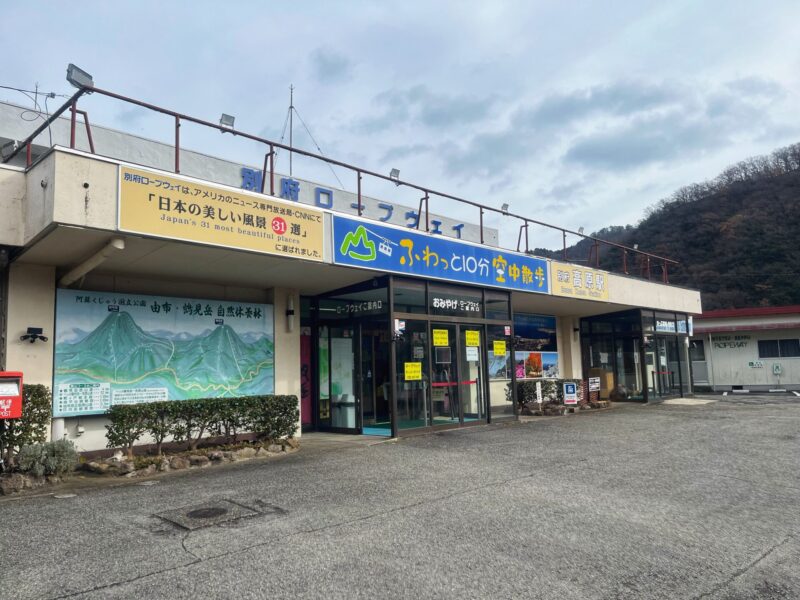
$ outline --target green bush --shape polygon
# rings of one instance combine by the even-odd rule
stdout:
[[[39,384],[24,384],[23,389],[23,409],[21,418],[4,420],[0,425],[0,459],[4,459],[7,464],[11,464],[15,452],[23,446],[43,442],[47,439],[51,416],[52,398],[50,390],[47,386]]]
[[[178,412],[174,402],[164,401],[141,405],[141,413],[143,421],[143,428],[153,439],[156,445],[157,454],[161,455],[164,440],[174,432],[176,424]]]
[[[108,447],[125,447],[129,456],[133,457],[133,446],[145,432],[151,434],[160,455],[163,443],[170,434],[175,442],[188,442],[190,449],[195,451],[202,437],[209,435],[224,435],[228,442],[235,442],[239,433],[252,432],[261,440],[275,441],[295,434],[299,417],[298,401],[296,396],[269,396],[213,398],[158,402],[134,405],[115,405],[107,413],[110,424],[106,426]]]
[[[68,440],[60,440],[56,441],[26,445],[21,448],[17,457],[20,472],[30,473],[38,477],[58,475],[63,475],[74,470],[78,462],[78,455],[73,443]]]
[[[129,458],[133,458],[133,446],[146,430],[146,416],[148,408],[147,403],[137,405],[112,405],[106,415],[110,422],[106,427],[107,447],[111,448],[122,447],[126,449]]]
[[[293,436],[296,432],[299,413],[296,396],[263,396],[251,398],[250,415],[253,432],[261,439],[274,441]]]

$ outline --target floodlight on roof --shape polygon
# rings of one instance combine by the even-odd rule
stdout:
[[[501,211],[504,213],[502,214],[507,214],[509,209],[509,204],[507,203],[503,203],[501,206]]]
[[[219,124],[223,127],[230,129],[234,128],[235,117],[234,116],[223,113],[220,118]]]
[[[393,181],[398,181],[400,173],[399,169],[393,168],[392,168],[389,175],[390,179],[395,180]]]
[[[67,69],[67,74],[66,78],[69,83],[75,87],[80,89],[85,88],[93,88],[94,84],[92,76],[88,73],[70,62]]]
[[[583,235],[584,233],[584,227],[580,226],[578,230],[579,235]]]

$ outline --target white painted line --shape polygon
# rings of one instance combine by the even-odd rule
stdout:
[[[728,394],[727,390],[726,392],[723,392],[723,396],[727,396]]]
[[[56,499],[65,499],[72,498],[76,497],[76,494],[68,493],[64,493],[66,494],[60,494],[54,495],[55,500]]]
[[[800,397],[800,392],[794,391],[792,392],[795,396]]]

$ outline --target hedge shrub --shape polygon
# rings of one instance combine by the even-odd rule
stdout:
[[[537,403],[536,386],[537,382],[541,382],[542,392],[543,404],[551,403],[560,404],[564,404],[563,384],[569,382],[576,383],[577,387],[579,404],[583,401],[582,381],[579,379],[542,379],[538,380],[520,380],[516,382],[517,390],[517,402],[520,406],[530,403]],[[511,383],[507,389],[508,400],[511,401]]]
[[[38,477],[46,476],[63,475],[74,470],[78,462],[78,455],[73,443],[67,439],[56,441],[26,445],[21,448],[17,457],[19,470],[24,473],[30,473]]]
[[[47,439],[51,416],[52,398],[50,390],[47,386],[39,384],[24,384],[23,389],[23,409],[21,418],[3,420],[5,424],[0,424],[0,463],[4,460],[6,464],[11,464],[15,454],[22,446],[43,442]]]
[[[210,435],[224,435],[228,441],[235,441],[238,434],[245,432],[254,432],[259,440],[274,441],[295,435],[299,416],[297,396],[270,396],[193,399],[179,401],[168,401],[131,405],[115,405],[106,413],[110,423],[107,427],[108,448],[124,447],[132,458],[134,445],[146,431],[152,437],[160,455],[163,443],[169,435],[175,441],[188,443],[190,449],[195,450],[203,437]]]

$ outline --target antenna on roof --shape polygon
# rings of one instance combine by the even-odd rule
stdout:
[[[314,137],[309,128],[297,110],[293,103],[293,98],[294,86],[290,84],[290,102],[280,140],[281,144],[284,140],[286,134],[287,124],[289,132],[289,175],[292,176],[293,172],[292,150],[293,146],[293,116],[296,115],[320,155],[326,156]],[[326,163],[342,189],[346,189],[338,175],[330,163]]]

